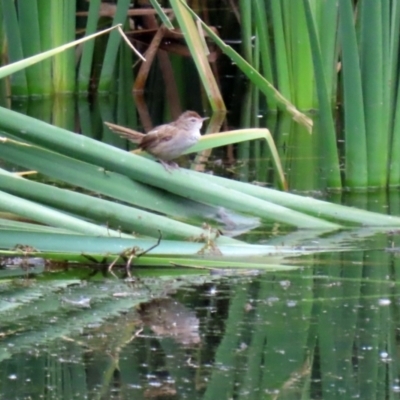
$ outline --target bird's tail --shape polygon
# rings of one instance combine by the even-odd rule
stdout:
[[[104,122],[107,127],[113,132],[117,134],[122,137],[126,138],[131,141],[135,143],[140,143],[141,139],[146,135],[142,133],[135,130],[118,125],[107,122]]]

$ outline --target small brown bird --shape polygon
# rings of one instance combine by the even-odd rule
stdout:
[[[197,113],[193,111],[186,111],[176,120],[170,123],[155,127],[146,134],[141,133],[134,130],[117,125],[105,122],[106,126],[119,135],[139,145],[139,148],[148,152],[158,159],[166,169],[177,167],[176,163],[170,161],[178,157],[182,154],[189,148],[198,142],[201,136],[200,130],[204,120],[209,118],[203,118]]]

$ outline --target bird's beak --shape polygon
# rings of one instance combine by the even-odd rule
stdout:
[[[201,119],[203,120],[202,121],[208,120],[210,117],[205,117]]]

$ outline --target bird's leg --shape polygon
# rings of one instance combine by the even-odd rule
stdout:
[[[178,169],[180,168],[178,164],[176,162],[172,161],[170,161],[169,164],[172,169]]]
[[[166,171],[170,173],[175,169],[179,169],[179,165],[176,163],[172,161],[167,162],[163,160],[159,159],[159,161],[163,166]]]

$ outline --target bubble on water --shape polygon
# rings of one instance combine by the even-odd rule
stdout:
[[[370,351],[374,349],[372,346],[362,346],[361,349],[365,351]]]
[[[391,304],[391,300],[386,298],[383,298],[378,300],[378,304],[381,306],[386,306]]]
[[[210,288],[209,293],[211,295],[215,295],[217,292],[217,290],[215,286],[214,286]]]
[[[272,297],[272,296],[266,299],[268,305],[271,305],[276,302],[280,300],[279,299],[278,297]]]
[[[269,390],[271,389],[265,389],[264,393],[265,392],[267,394],[278,395],[280,391],[278,390],[280,389],[275,389]]]
[[[290,285],[292,283],[288,280],[283,280],[279,282],[279,283],[283,289],[287,289]]]
[[[161,382],[157,381],[151,381],[147,384],[149,384],[149,386],[156,387],[160,387],[162,386]]]

